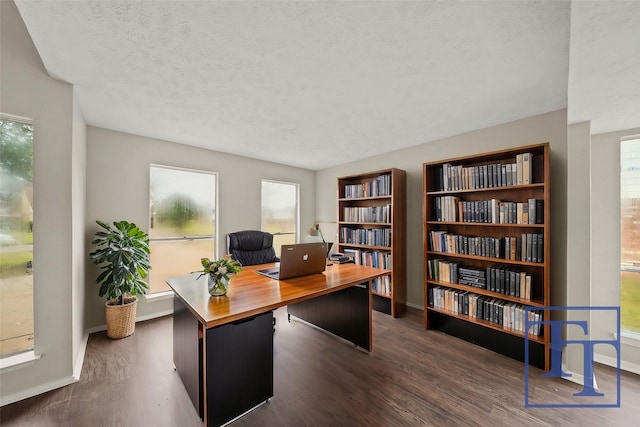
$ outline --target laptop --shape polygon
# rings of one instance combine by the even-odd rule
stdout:
[[[312,243],[282,245],[279,266],[273,268],[261,269],[255,271],[257,273],[273,279],[280,280],[313,274],[321,273],[325,270],[328,244],[324,242]]]

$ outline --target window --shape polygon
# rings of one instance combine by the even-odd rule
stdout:
[[[149,234],[151,254],[150,259],[152,268],[149,277],[149,293],[163,292],[171,290],[165,282],[166,277],[183,275],[201,269],[200,258],[215,258],[215,242],[217,226],[217,173],[181,169],[155,165],[150,166],[150,230]]]
[[[298,199],[299,185],[297,184],[262,180],[262,191],[261,230],[274,234],[274,240],[273,245],[278,256],[280,255],[280,249],[282,244],[292,244],[298,241],[297,233],[299,212]]]
[[[33,183],[32,174],[33,128],[30,120],[0,115],[0,295],[0,359],[33,350],[34,341],[33,278],[32,272],[33,260]]]
[[[640,138],[621,141],[621,148],[621,299],[621,329],[640,333]]]

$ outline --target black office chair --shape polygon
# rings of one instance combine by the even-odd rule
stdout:
[[[244,266],[278,262],[279,260],[273,247],[273,236],[271,233],[255,230],[247,230],[227,234],[227,252]],[[274,334],[275,332],[276,317],[273,317]]]
[[[273,236],[271,233],[255,230],[248,230],[246,231],[240,231],[227,234],[227,252],[244,266],[255,265],[280,261],[277,256],[273,247]]]

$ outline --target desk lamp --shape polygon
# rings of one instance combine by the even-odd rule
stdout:
[[[322,234],[319,224],[315,223],[314,226],[309,229],[308,234],[310,236],[314,236],[314,237],[319,235],[322,239],[322,240],[325,244],[326,242]]]

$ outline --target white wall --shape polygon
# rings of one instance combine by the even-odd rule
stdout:
[[[72,326],[73,346],[72,355],[74,362],[74,377],[79,379],[81,371],[88,335],[84,327],[85,275],[85,262],[87,255],[87,248],[85,236],[86,206],[86,165],[87,127],[81,109],[74,95],[73,116],[73,131],[71,161],[72,209],[72,282],[73,286],[72,293]]]
[[[219,205],[217,250],[218,256],[225,253],[225,235],[230,232],[248,229],[261,229],[261,179],[299,183],[300,187],[300,202],[301,234],[305,233],[312,224],[315,210],[315,175],[313,171],[207,150],[160,140],[93,127],[88,127],[87,167],[87,214],[86,219],[87,241],[91,240],[98,227],[94,220],[99,220],[110,223],[115,220],[127,220],[135,223],[145,231],[149,232],[149,167],[150,163],[214,172],[218,172]],[[86,328],[102,327],[104,323],[104,299],[99,298],[95,280],[98,269],[87,260],[86,291]],[[138,305],[138,318],[148,318],[160,313],[166,313],[172,311],[172,299],[154,299],[140,298]]]
[[[82,306],[78,303],[76,291],[82,287],[82,268],[77,265],[84,251],[80,244],[84,199],[81,184],[72,184],[74,179],[82,179],[84,139],[82,133],[82,119],[74,115],[73,89],[70,85],[50,78],[46,73],[14,3],[10,1],[0,1],[0,86],[2,90],[0,110],[5,113],[33,119],[34,133],[33,175],[34,179],[34,267],[35,353],[41,357],[29,366],[20,366],[0,371],[0,403],[5,404],[73,382],[83,332],[74,321]],[[72,134],[79,129],[78,135]]]
[[[551,152],[551,223],[552,247],[551,274],[552,304],[563,305],[566,299],[566,208],[567,132],[566,109],[462,134],[358,161],[318,171],[316,178],[316,193],[317,219],[326,225],[323,229],[325,235],[336,233],[337,210],[337,177],[396,167],[407,171],[407,305],[422,309],[423,301],[422,199],[422,163],[433,161],[543,142],[550,142]]]
[[[620,146],[621,137],[640,135],[640,127],[622,131],[595,135],[591,135],[591,247],[591,261],[590,304],[596,306],[619,306],[620,302]],[[623,337],[621,350],[622,368],[640,374],[640,342],[629,340]],[[593,312],[591,325],[592,333],[610,339],[615,331],[615,324],[611,319]],[[615,366],[615,352],[608,347],[596,346],[597,360]],[[588,284],[584,284],[582,292],[589,293]]]
[[[576,307],[590,306],[590,254],[591,238],[590,203],[590,122],[584,122],[568,126],[568,172],[567,185],[572,190],[567,193],[567,250],[569,255],[567,258],[566,305]],[[582,384],[583,378],[583,351],[579,346],[571,345],[566,347],[563,357],[564,370],[572,374],[572,380]],[[566,320],[582,320],[589,319],[589,313],[571,310],[567,312]],[[569,327],[566,332],[566,339],[585,339],[585,335],[576,327]]]

